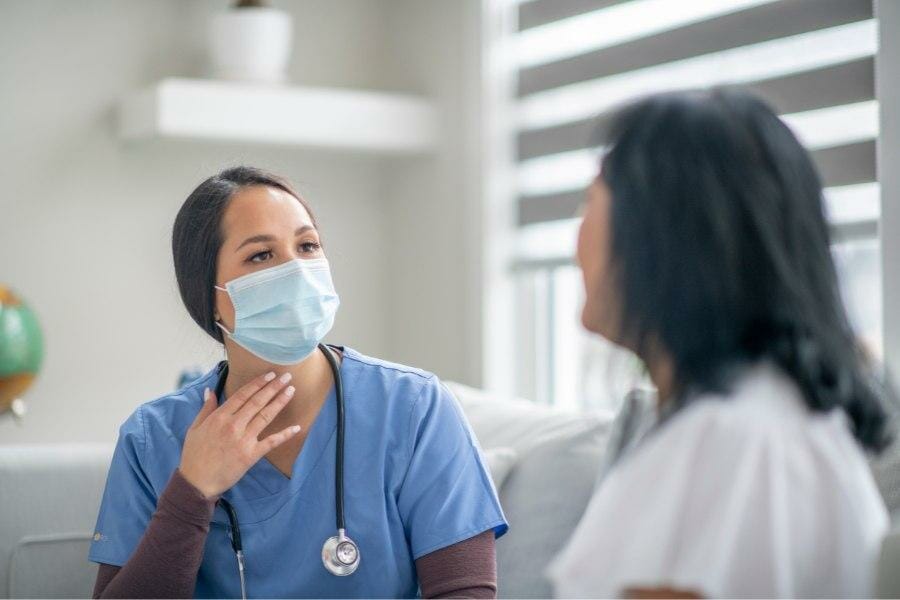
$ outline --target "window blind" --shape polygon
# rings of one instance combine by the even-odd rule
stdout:
[[[843,237],[874,237],[877,233],[879,193],[875,169],[875,141],[879,133],[874,81],[874,59],[877,49],[877,29],[870,0],[526,0],[517,5],[518,27],[511,41],[517,81],[514,103],[517,217],[520,228],[552,224],[574,217],[588,183],[597,171],[598,149],[591,146],[595,130],[618,104],[651,92],[726,84],[741,84],[767,98],[811,152],[826,185],[826,208],[835,230]]]

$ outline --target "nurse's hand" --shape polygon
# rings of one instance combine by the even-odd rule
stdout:
[[[271,372],[253,380],[241,388],[218,407],[215,394],[206,388],[203,407],[188,430],[185,438],[179,470],[185,479],[210,499],[230,488],[259,460],[270,451],[288,440],[301,430],[299,425],[294,425],[261,440],[257,437],[294,395],[295,387],[286,385],[290,380],[290,374],[286,373],[277,379]]]

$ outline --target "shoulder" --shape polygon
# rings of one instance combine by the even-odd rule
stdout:
[[[408,409],[412,408],[423,401],[427,402],[429,398],[439,398],[441,402],[453,399],[446,387],[434,373],[418,368],[364,355],[350,348],[344,347],[344,360],[353,364],[354,384],[363,386],[370,393],[380,393]]]
[[[147,489],[152,489],[157,496],[161,493],[179,462],[185,434],[202,406],[202,392],[204,387],[213,387],[218,372],[214,369],[208,373],[178,390],[139,405],[125,420],[121,425],[110,471],[124,477],[137,477]]]
[[[432,373],[418,368],[365,355],[349,347],[343,347],[343,358],[358,365],[370,375],[376,375],[388,380],[409,380],[415,382],[423,382],[437,377]]]
[[[803,440],[823,429],[828,429],[830,435],[850,434],[839,413],[815,413],[808,408],[797,385],[779,368],[764,361],[749,367],[739,375],[724,392],[700,394],[661,427],[661,437],[703,436],[714,442],[730,445],[768,442],[773,443],[779,440]]]
[[[143,403],[136,408],[122,424],[119,431],[120,439],[127,438],[138,440],[144,447],[165,442],[177,442],[179,447],[188,428],[202,407],[203,401],[203,388],[214,387],[218,376],[217,368],[213,368],[202,376],[179,389]]]
[[[352,349],[344,348],[344,359],[354,366],[349,370],[355,380],[346,382],[370,398],[380,396],[388,419],[398,424],[405,424],[413,436],[417,437],[422,428],[430,425],[447,427],[451,430],[458,429],[463,433],[469,433],[469,425],[457,400],[437,375],[425,370],[363,355]]]
[[[772,365],[762,363],[749,369],[723,394],[704,394],[665,421],[642,441],[631,455],[623,460],[621,477],[633,484],[637,481],[669,481],[685,494],[721,496],[726,489],[736,493],[741,490],[749,497],[762,492],[774,480],[780,480],[797,497],[807,497],[811,503],[820,494],[845,494],[845,501],[853,497],[868,499],[874,489],[863,451],[854,439],[843,414],[838,411],[823,413],[809,410],[799,389],[788,376]]]

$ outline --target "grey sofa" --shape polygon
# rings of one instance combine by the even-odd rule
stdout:
[[[515,463],[500,489],[501,500],[512,530],[498,542],[498,568],[503,597],[547,597],[551,591],[542,576],[543,567],[568,536],[587,504],[611,419],[598,416],[563,415],[527,402],[497,400],[469,387],[448,384],[459,399],[483,448],[512,448]],[[25,598],[90,597],[97,567],[86,559],[113,446],[107,445],[0,446],[0,597]],[[500,452],[508,462],[510,451]]]
[[[55,446],[0,446],[0,596],[14,598],[90,597],[97,567],[85,560],[112,452],[112,445],[59,445]]]

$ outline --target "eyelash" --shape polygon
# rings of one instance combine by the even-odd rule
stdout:
[[[318,251],[321,247],[320,243],[314,242],[305,242],[300,244],[300,247],[304,253],[313,253]],[[271,255],[271,250],[266,250],[259,252],[252,255],[245,261],[251,263],[257,263],[263,261],[254,260],[258,257],[265,255]],[[302,248],[308,247],[311,249],[304,249]]]

